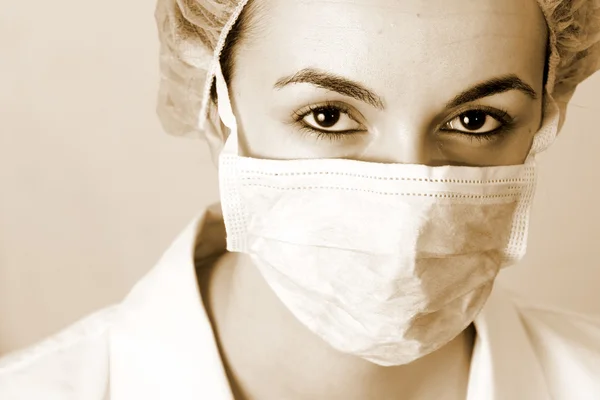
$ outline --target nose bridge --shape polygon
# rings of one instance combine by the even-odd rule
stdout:
[[[437,151],[437,147],[435,142],[427,127],[419,126],[416,124],[391,127],[388,127],[378,133],[360,158],[365,161],[389,163],[435,165],[440,161],[436,159]]]

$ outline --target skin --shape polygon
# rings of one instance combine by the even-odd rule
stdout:
[[[233,79],[230,83],[230,94],[239,126],[243,155],[275,159],[343,157],[371,161],[436,165],[472,165],[479,166],[519,164],[524,161],[541,120],[543,68],[545,60],[546,29],[542,14],[534,0],[452,0],[420,1],[370,0],[307,1],[263,0],[258,11],[255,36],[237,49]],[[380,97],[385,106],[383,110],[340,94],[308,84],[295,84],[274,90],[275,82],[308,67],[335,74],[359,83]],[[331,130],[356,128],[360,133],[331,141],[303,131],[294,114],[305,112],[307,108],[328,102],[350,109]],[[477,105],[506,111],[516,124],[506,135],[485,141],[470,132],[459,134],[465,130],[456,117]],[[444,105],[467,88],[490,79],[515,74],[536,91],[537,99],[533,100],[519,91],[512,90],[447,110]],[[497,123],[491,114],[484,130],[497,127]],[[454,133],[439,129],[453,120]],[[303,121],[318,127],[310,117]]]
[[[316,158],[348,158],[376,162],[482,166],[521,164],[526,158],[534,135],[541,125],[543,77],[547,34],[544,19],[535,0],[264,0],[255,17],[257,32],[236,50],[235,69],[229,90],[239,129],[242,156],[276,159]],[[227,252],[212,268],[201,272],[200,286],[237,399],[465,399],[474,331],[469,329],[441,349],[410,364],[396,367],[381,367],[361,359],[336,352],[301,325],[277,299],[246,255]],[[283,84],[306,67],[354,81],[374,94],[380,104],[372,105],[343,94],[308,83]],[[460,93],[491,78],[517,76],[533,93],[510,89],[451,108],[445,106]],[[469,132],[461,114],[476,107],[487,107],[483,127]],[[512,123],[507,131],[484,138],[479,132],[492,131],[506,123],[494,117],[503,109]],[[338,120],[333,126],[323,128],[318,122],[325,104]],[[348,132],[332,138],[327,132],[318,135],[307,126],[323,130]]]

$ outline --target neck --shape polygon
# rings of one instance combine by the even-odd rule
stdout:
[[[277,298],[248,257],[237,253],[226,253],[212,268],[210,272],[199,278],[205,303],[213,324],[226,368],[237,400],[270,399],[288,399],[299,400],[319,398],[338,399],[465,399],[474,333],[471,327],[442,348],[409,364],[395,367],[382,367],[357,357],[338,352],[302,325]]]

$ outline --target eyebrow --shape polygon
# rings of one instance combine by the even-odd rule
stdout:
[[[518,90],[525,94],[533,100],[537,99],[537,95],[534,89],[514,74],[510,74],[504,76],[493,78],[475,85],[456,96],[446,104],[446,108],[450,109],[476,100],[512,90]]]
[[[358,83],[343,77],[313,68],[305,68],[292,75],[281,78],[275,83],[274,87],[280,89],[288,85],[298,83],[308,83],[321,88],[333,91],[369,104],[381,110],[385,108],[382,98],[377,95],[372,91]]]
[[[292,75],[281,78],[273,85],[277,89],[281,89],[286,86],[297,83],[308,83],[321,88],[333,91],[369,104],[378,109],[383,110],[385,107],[383,99],[371,90],[356,82],[346,78],[327,72],[313,68],[305,68]],[[464,91],[456,96],[445,105],[447,109],[455,108],[463,104],[494,95],[513,90],[517,90],[525,94],[533,100],[537,99],[537,95],[534,89],[513,73],[484,81]]]

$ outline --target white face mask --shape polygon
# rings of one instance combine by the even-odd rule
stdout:
[[[535,154],[545,148],[555,136],[558,119],[556,111],[548,112],[542,130],[537,134],[530,155],[524,165],[492,167],[430,167],[422,165],[386,164],[340,159],[264,160],[238,156],[237,126],[221,71],[217,69],[218,107],[223,123],[232,130],[221,153],[219,169],[221,200],[227,235],[227,250],[248,253],[271,288],[297,319],[337,350],[362,357],[376,364],[389,366],[409,363],[442,347],[458,335],[474,320],[486,301],[499,270],[521,259],[525,252],[530,208],[535,184]],[[546,107],[555,106],[551,98]]]

